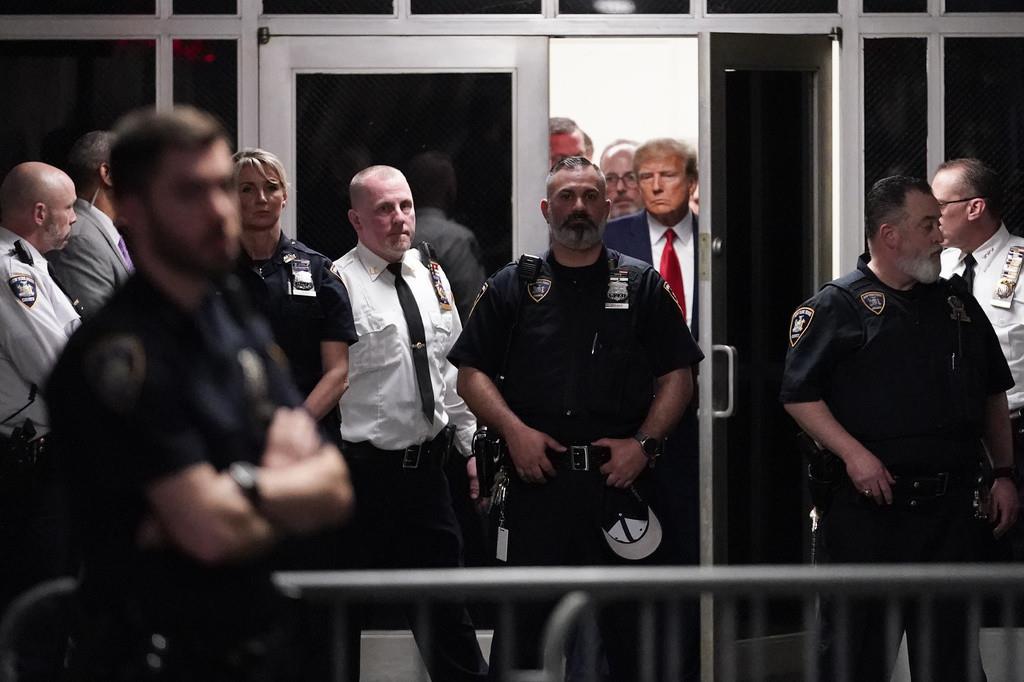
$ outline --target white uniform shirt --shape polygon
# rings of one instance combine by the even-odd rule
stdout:
[[[1024,246],[1024,238],[1011,235],[1004,224],[992,237],[972,252],[976,260],[973,294],[991,322],[1009,366],[1015,385],[1007,393],[1009,409],[1014,410],[1024,407],[1024,275],[1017,283],[1010,308],[1006,309],[991,305],[1006,262],[1008,249],[1013,246]],[[965,267],[963,262],[965,255],[960,249],[950,248],[942,252],[942,276],[947,278],[955,274],[963,274]]]
[[[692,322],[693,300],[695,300],[693,219],[692,213],[688,212],[686,216],[678,223],[670,228],[660,224],[649,212],[647,214],[652,254],[652,265],[660,272],[660,265],[666,242],[665,235],[670,229],[675,232],[676,237],[673,244],[673,248],[680,263],[686,300],[686,323],[689,329]]]
[[[349,387],[340,400],[343,439],[354,442],[369,441],[375,448],[397,450],[434,438],[450,421],[457,426],[457,447],[467,457],[476,427],[475,418],[456,391],[457,370],[446,358],[462,329],[457,311],[441,309],[428,268],[420,260],[418,250],[410,249],[404,256],[402,274],[414,296],[423,321],[434,400],[433,424],[428,424],[422,413],[407,324],[398,298],[393,276],[386,268],[388,263],[359,243],[354,249],[335,261],[335,268],[347,287],[359,342],[349,348]],[[442,271],[440,275],[446,297],[451,301],[451,288]]]
[[[34,401],[22,412],[0,425],[0,435],[9,436],[15,427],[22,425],[27,417],[32,420],[38,435],[44,435],[49,429],[47,411],[40,393],[67,340],[80,323],[80,318],[69,301],[50,276],[47,261],[27,240],[0,226],[0,277],[3,281],[3,289],[0,293],[0,420],[5,420],[28,403],[34,385],[36,389]],[[33,264],[24,263],[15,255],[14,244],[18,239],[32,258]]]

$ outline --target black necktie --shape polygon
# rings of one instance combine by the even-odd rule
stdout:
[[[966,283],[969,292],[973,294],[973,290],[975,275],[975,267],[977,262],[972,253],[968,253],[964,259],[965,269],[964,268],[963,278]]]
[[[421,402],[421,410],[428,423],[433,423],[434,407],[434,395],[431,382],[428,362],[425,333],[419,309],[409,285],[401,275],[402,263],[390,263],[386,268],[394,275],[397,294],[408,327],[411,345],[411,350]]]

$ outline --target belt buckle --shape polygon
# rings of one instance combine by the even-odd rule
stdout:
[[[402,466],[403,469],[415,469],[419,468],[420,460],[423,448],[423,444],[407,447],[403,453]]]
[[[570,446],[570,462],[572,471],[588,471],[590,468],[590,446],[582,445],[577,446]]]

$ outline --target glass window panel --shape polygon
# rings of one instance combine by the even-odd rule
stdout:
[[[993,167],[1001,175],[1004,191],[1004,221],[1010,230],[1020,234],[1024,229],[1024,69],[1024,38],[946,38],[945,43],[945,158],[978,157]]]
[[[347,218],[349,181],[356,172],[374,163],[404,168],[420,152],[438,151],[450,157],[456,173],[456,196],[447,213],[454,220],[471,229],[477,235],[486,272],[493,272],[510,260],[512,227],[512,79],[509,73],[438,73],[426,74],[298,74],[296,89],[296,163],[298,199],[297,230],[299,240],[335,259],[354,246],[357,238]],[[419,213],[426,205],[415,198]]]
[[[690,14],[690,0],[559,0],[559,14]]]
[[[238,13],[237,0],[173,0],[173,14],[190,14],[203,15],[226,14],[233,15]]]
[[[542,12],[541,0],[411,0],[411,13],[416,14],[538,14]]]
[[[390,15],[394,13],[393,0],[263,0],[263,14],[381,14]]]
[[[927,132],[926,39],[921,38],[865,39],[864,44],[864,153],[865,187],[869,188],[880,178],[898,174],[924,178],[927,172]]]
[[[44,3],[37,0],[1,0],[0,5],[0,14],[21,15],[94,15],[98,14],[109,15],[120,14],[143,15],[155,15],[156,11],[155,0],[104,0],[100,2],[93,0],[48,0]]]
[[[927,12],[927,0],[864,0],[863,7],[864,12],[869,13],[886,13]]]
[[[752,14],[757,13],[769,14],[782,13],[837,13],[837,0],[707,0],[708,13]]]
[[[173,40],[174,68],[174,102],[194,105],[215,115],[222,123],[233,141],[237,142],[237,44],[235,40],[216,40],[198,39],[194,40]]]
[[[63,167],[69,146],[83,133],[96,129],[109,129],[121,115],[135,108],[155,104],[155,40],[113,40],[91,41],[65,40],[34,41],[0,41],[0,73],[4,74],[4,114],[0,119],[0,178],[17,163],[28,160],[38,160]]]
[[[986,12],[1024,12],[1024,0],[945,0],[945,12],[952,12],[975,13]]]

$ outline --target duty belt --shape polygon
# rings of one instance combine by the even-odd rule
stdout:
[[[449,426],[432,439],[398,450],[388,450],[377,448],[367,441],[356,442],[342,441],[342,449],[344,457],[361,463],[368,462],[388,463],[393,462],[400,463],[401,469],[417,469],[432,466],[441,467],[451,442],[451,432]]]
[[[602,465],[610,460],[610,449],[606,446],[599,446],[587,444],[581,445],[570,445],[565,452],[559,452],[552,450],[547,451],[548,458],[557,469],[573,471],[598,471]]]

